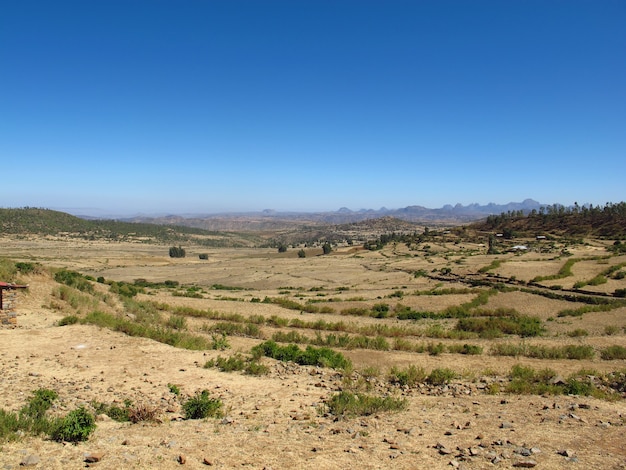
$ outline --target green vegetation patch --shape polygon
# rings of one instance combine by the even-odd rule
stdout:
[[[279,346],[276,342],[269,340],[252,348],[253,357],[260,357],[264,356],[283,361],[289,361],[294,362],[300,365],[312,365],[340,369],[344,369],[351,366],[349,359],[345,358],[342,354],[326,347],[318,348],[309,346],[304,350],[300,349],[296,344],[290,344],[286,346]]]
[[[223,416],[223,402],[218,398],[210,398],[208,390],[204,390],[197,393],[182,404],[185,419],[204,419],[210,417],[218,418]]]
[[[342,391],[330,397],[325,404],[325,411],[330,414],[339,417],[344,417],[367,416],[380,412],[401,411],[407,408],[407,400],[396,398],[390,396],[384,397],[380,397],[359,393],[355,393],[348,391]]]

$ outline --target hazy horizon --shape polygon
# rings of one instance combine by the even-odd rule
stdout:
[[[183,210],[174,212],[162,211],[126,211],[116,212],[105,208],[85,207],[60,207],[26,206],[65,212],[77,216],[85,217],[106,218],[160,217],[169,216],[192,217],[206,217],[270,213],[268,214],[312,214],[335,213],[346,209],[354,213],[365,212],[373,212],[401,210],[410,207],[420,207],[430,210],[439,210],[451,208],[456,210],[458,206],[465,209],[475,206],[482,208],[492,205],[498,206],[517,205],[527,203],[545,207],[555,205],[561,205],[565,207],[572,207],[575,203],[581,206],[588,206],[592,203],[575,201],[571,203],[553,202],[541,202],[529,197],[519,201],[490,201],[484,204],[472,202],[466,204],[458,203],[447,203],[440,206],[430,207],[417,203],[396,207],[368,207],[352,208],[344,206],[334,208],[318,210],[280,210],[269,208],[258,210],[224,211],[209,212],[187,211]],[[0,206],[2,208],[19,209],[24,207],[6,207]],[[618,203],[624,201],[606,201],[605,203]]]
[[[449,204],[500,204],[532,198],[539,201],[601,205],[625,199],[623,177],[626,171],[626,62],[622,58],[626,45],[626,3],[617,0],[500,2],[495,0],[418,2],[408,1],[244,1],[215,2],[29,0],[5,3],[0,23],[2,74],[0,78],[0,151],[6,167],[0,187],[0,207],[92,208],[114,214],[258,212],[264,210],[310,212],[419,205],[434,209]]]

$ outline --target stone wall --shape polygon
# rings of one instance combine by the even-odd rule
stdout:
[[[2,308],[0,308],[0,324],[5,325],[16,325],[17,323],[16,303],[17,303],[17,289],[2,289],[1,293],[2,297]]]

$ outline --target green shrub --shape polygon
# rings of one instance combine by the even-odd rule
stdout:
[[[405,369],[399,369],[395,366],[391,368],[389,380],[393,383],[398,384],[402,386],[408,386],[412,387],[422,382],[426,379],[426,375],[425,370],[421,367],[417,368],[414,364]]]
[[[83,441],[87,440],[89,436],[96,428],[95,419],[93,415],[87,411],[83,406],[70,412],[63,418],[59,420],[54,430],[51,434],[51,438],[56,441],[75,442]]]
[[[542,325],[541,320],[537,317],[531,317],[524,315],[511,315],[509,316],[496,316],[482,317],[460,318],[457,323],[455,329],[462,331],[468,331],[477,333],[482,337],[493,337],[494,333],[511,334],[528,337],[541,335],[545,330]]]
[[[479,355],[483,353],[483,347],[476,345],[472,345],[466,343],[462,345],[456,344],[448,346],[448,352],[453,353],[468,355]]]
[[[613,345],[603,349],[601,352],[601,358],[605,360],[626,359],[626,348],[622,346],[617,345]]]
[[[267,375],[270,371],[268,367],[255,361],[249,361],[246,366],[244,370],[245,374],[256,376]]]
[[[211,345],[210,343],[210,349],[215,350],[224,350],[229,348],[230,346],[227,337],[225,333],[222,333],[222,336],[212,335]]]
[[[215,367],[224,372],[240,371],[244,370],[245,366],[245,360],[243,356],[239,353],[234,355],[227,358],[223,358],[219,355],[216,359],[207,361],[204,367],[206,368]]]
[[[20,430],[20,421],[16,413],[6,411],[0,408],[0,441],[9,440],[13,439],[17,436],[16,432]]]
[[[54,390],[46,389],[39,389],[34,391],[28,402],[20,411],[20,415],[30,418],[37,419],[42,418],[47,410],[51,407],[53,402],[58,398],[58,394]]]
[[[452,370],[447,368],[437,368],[432,370],[427,379],[427,382],[434,385],[441,385],[446,384],[457,377],[457,373]]]
[[[130,421],[129,412],[129,407],[120,407],[116,405],[108,405],[104,403],[100,403],[94,402],[92,406],[96,415],[100,415],[102,414],[106,415],[112,419],[119,422],[126,422]]]
[[[400,411],[406,409],[407,403],[405,399],[399,399],[388,396],[383,398],[359,393],[354,393],[347,391],[342,391],[329,398],[326,402],[326,409],[330,414],[341,417],[368,416],[378,412],[391,411]]]
[[[222,417],[222,409],[223,405],[220,399],[214,399],[209,397],[209,393],[207,390],[203,390],[187,400],[183,405],[183,408],[185,419],[203,419],[209,417]]]
[[[431,343],[428,344],[427,349],[430,355],[437,356],[444,352],[445,348],[444,344],[440,342],[440,343],[437,344]]]
[[[584,329],[577,328],[567,333],[568,336],[571,337],[579,337],[588,336],[588,331]]]
[[[183,330],[187,329],[187,321],[185,317],[178,315],[171,315],[168,320],[166,324],[167,327],[178,330]]]
[[[173,246],[169,248],[169,256],[173,258],[183,258],[186,256],[186,252],[181,246],[177,247]]]
[[[177,385],[169,383],[167,384],[169,391],[175,395],[180,395],[180,389]]]
[[[74,315],[71,315],[63,317],[57,323],[58,326],[63,326],[75,324],[79,322],[79,320],[78,316]]]
[[[306,350],[302,351],[296,344],[290,344],[286,346],[280,346],[275,342],[270,340],[260,344],[252,348],[253,357],[257,357],[267,356],[282,361],[291,361],[303,365],[314,365],[339,369],[343,369],[351,365],[349,360],[345,358],[342,354],[326,347],[318,348],[311,346],[307,346]]]
[[[29,274],[35,272],[37,267],[40,266],[33,263],[27,262],[16,262],[15,264],[15,268],[22,274]]]

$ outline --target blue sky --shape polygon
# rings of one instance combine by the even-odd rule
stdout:
[[[4,162],[0,188],[0,207],[42,206],[79,213],[208,213],[270,209],[307,211],[372,208],[520,201],[528,197],[547,204],[622,202],[626,197],[626,2],[620,0],[396,1],[129,0],[51,1],[3,1],[0,21],[0,156]]]

